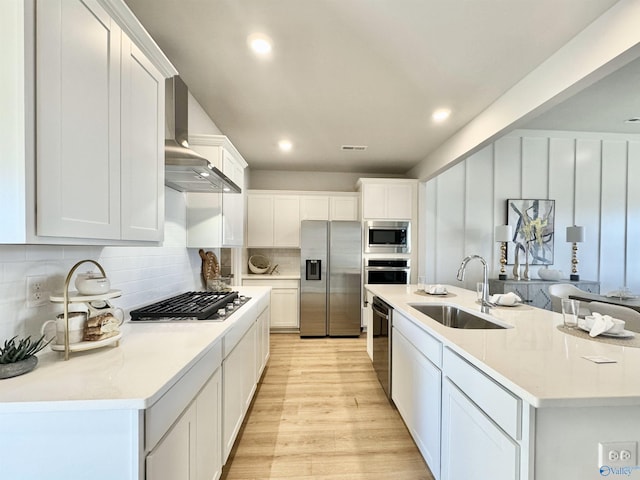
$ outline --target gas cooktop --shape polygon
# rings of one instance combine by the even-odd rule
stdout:
[[[130,311],[131,321],[138,322],[145,322],[192,320],[224,320],[245,302],[248,298],[240,295],[236,292],[229,292],[191,291]]]

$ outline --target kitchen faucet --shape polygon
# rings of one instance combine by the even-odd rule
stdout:
[[[470,255],[464,258],[458,270],[457,275],[457,279],[461,282],[464,278],[465,270],[467,265],[471,260],[476,259],[480,260],[483,265],[483,287],[481,303],[481,311],[484,313],[489,313],[489,309],[492,305],[489,300],[488,285],[488,270],[487,263],[484,258],[478,255]]]

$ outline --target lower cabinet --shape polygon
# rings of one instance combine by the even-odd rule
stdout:
[[[519,445],[505,433],[474,403],[458,388],[448,378],[443,381],[442,452],[442,480],[466,480],[472,478],[498,480],[519,480]]]
[[[174,480],[178,479],[193,480],[215,480],[220,477],[222,470],[221,447],[220,443],[221,397],[221,372],[219,368],[209,380],[192,403],[183,413],[160,442],[146,457],[146,480]]]
[[[440,424],[441,402],[441,371],[422,353],[417,349],[399,329],[394,327],[392,333],[392,398],[414,440],[435,478],[439,478],[440,466]]]
[[[263,279],[252,279],[243,279],[242,284],[246,286],[269,286],[272,288],[271,295],[270,330],[291,331],[299,331],[299,305],[300,283],[298,279],[279,279],[275,278]]]

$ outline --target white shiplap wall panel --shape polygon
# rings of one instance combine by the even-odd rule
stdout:
[[[465,161],[448,170],[437,178],[437,213],[436,226],[438,238],[438,248],[436,258],[436,273],[437,281],[443,283],[457,284],[456,276],[457,270],[464,255],[464,230],[465,184]]]
[[[607,268],[600,271],[601,290],[605,292],[615,289],[622,285],[619,273],[625,270],[626,215],[627,187],[626,175],[627,165],[627,142],[619,141],[604,141],[602,145],[602,182],[601,199],[600,258],[607,263]]]
[[[578,245],[578,271],[581,279],[594,279],[599,278],[599,265],[598,261],[599,255],[600,199],[601,187],[600,183],[601,167],[601,141],[593,139],[577,139],[576,144],[575,200],[575,208],[574,219],[575,225],[585,226],[585,241]]]
[[[517,137],[504,137],[494,143],[494,191],[495,225],[502,225],[507,223],[507,199],[521,198],[522,192],[521,138]],[[509,242],[507,257],[508,261],[512,263],[514,257],[513,250],[513,244]]]
[[[466,181],[464,238],[465,238],[464,255],[478,254],[486,260],[490,267],[496,264],[496,257],[499,264],[499,255],[495,255],[498,245],[493,242],[494,230],[494,213],[492,208],[494,192],[493,185],[493,148],[491,145],[478,152],[466,162]],[[474,290],[476,281],[482,281],[482,265],[478,262],[470,263],[465,276],[465,285]]]
[[[552,268],[562,270],[567,279],[571,270],[571,245],[566,242],[566,227],[573,224],[574,180],[575,152],[575,142],[573,138],[551,138],[549,146],[549,199],[555,200],[554,245],[554,264]]]
[[[548,184],[547,180],[548,176],[549,161],[548,156],[548,138],[542,137],[524,137],[522,140],[522,198],[537,199],[548,199]]]
[[[621,282],[627,285],[633,292],[640,293],[640,193],[640,141],[636,142],[629,142],[628,155],[627,194],[627,226],[626,231],[627,235],[626,248],[626,280]]]
[[[425,232],[425,254],[423,268],[418,271],[423,271],[428,283],[436,283],[436,252],[438,251],[436,222],[437,212],[437,178],[427,182],[425,188],[425,202],[423,211],[424,213],[421,223],[425,224],[424,230]]]

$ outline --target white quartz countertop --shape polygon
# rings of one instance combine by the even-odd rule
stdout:
[[[475,292],[451,286],[446,286],[451,295],[443,297],[416,294],[416,285],[366,285],[367,289],[384,300],[439,340],[534,407],[640,405],[640,349],[607,344],[566,334],[556,328],[562,324],[562,314],[526,306],[491,308],[490,316],[514,327],[507,329],[477,330],[463,330],[446,327],[411,307],[410,303],[443,303],[457,305],[472,311],[480,311]],[[597,365],[583,356],[604,356],[617,362]]]
[[[246,313],[257,307],[259,298],[270,293],[270,287],[240,287],[239,292],[252,298],[225,321],[201,321],[154,323],[125,322],[121,328],[123,336],[118,347],[108,346],[91,351],[71,353],[69,361],[64,361],[64,354],[51,351],[48,346],[38,354],[39,362],[35,370],[17,377],[0,380],[0,413],[15,412],[90,409],[143,409],[153,404],[201,358],[217,343],[221,341],[225,333]]]

